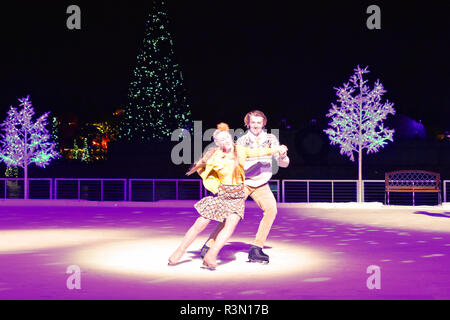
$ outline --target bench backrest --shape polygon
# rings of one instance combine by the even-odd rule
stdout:
[[[417,190],[440,190],[440,174],[433,172],[421,170],[399,170],[385,173],[385,186],[387,191],[396,189],[397,190],[404,189],[408,190],[412,189]]]

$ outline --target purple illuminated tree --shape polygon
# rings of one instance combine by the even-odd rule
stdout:
[[[3,147],[0,153],[0,159],[4,161],[7,166],[16,166],[24,169],[24,198],[28,200],[28,165],[34,162],[37,166],[44,167],[49,164],[52,159],[60,156],[55,149],[55,143],[50,141],[50,135],[46,127],[49,112],[45,113],[34,122],[31,120],[35,113],[28,95],[26,98],[19,99],[22,109],[20,110],[11,106],[6,119],[1,125],[5,134],[1,134]]]
[[[393,136],[394,130],[384,127],[383,122],[389,114],[395,115],[393,104],[387,101],[382,104],[381,99],[386,91],[378,79],[371,90],[367,84],[367,80],[363,80],[363,75],[369,72],[368,67],[361,69],[358,65],[350,79],[350,83],[345,83],[343,87],[335,88],[339,105],[332,103],[332,107],[327,115],[332,120],[328,125],[332,127],[324,130],[328,135],[332,145],[340,145],[340,154],[344,154],[348,156],[351,161],[355,161],[354,153],[358,153],[358,180],[357,201],[362,203],[362,156],[363,150],[367,150],[367,154],[377,152],[387,144],[387,141],[393,141]]]

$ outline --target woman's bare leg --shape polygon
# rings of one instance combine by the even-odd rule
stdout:
[[[195,222],[191,227],[186,233],[180,245],[170,257],[169,260],[169,264],[174,264],[178,262],[181,258],[187,249],[202,231],[204,230],[211,220],[208,219],[201,216]]]
[[[214,243],[205,256],[203,261],[205,265],[214,267],[217,266],[216,260],[218,254],[233,233],[238,223],[241,219],[239,215],[235,214],[231,214],[226,220],[223,228],[218,234]]]
[[[215,240],[217,236],[223,228],[225,224],[225,222],[221,222],[223,223],[218,223],[216,227],[210,235],[206,243],[205,242],[206,246],[211,247],[214,243]]]

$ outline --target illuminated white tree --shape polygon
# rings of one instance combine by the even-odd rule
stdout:
[[[332,145],[340,145],[340,154],[344,154],[348,156],[351,161],[355,161],[354,153],[358,153],[358,176],[357,201],[362,203],[362,156],[363,150],[367,150],[367,154],[377,152],[387,144],[387,141],[393,141],[394,130],[384,127],[383,122],[389,114],[396,114],[392,103],[388,102],[382,103],[381,98],[386,91],[381,83],[377,79],[371,91],[368,85],[366,85],[367,81],[363,79],[363,74],[369,73],[368,67],[361,69],[358,65],[350,79],[350,83],[345,83],[343,87],[335,88],[339,105],[332,103],[332,107],[327,115],[332,120],[328,125],[332,127],[324,130],[328,135]]]
[[[4,161],[7,166],[16,166],[24,169],[24,198],[28,200],[28,165],[34,163],[38,166],[43,167],[47,166],[53,158],[61,157],[55,149],[55,143],[50,141],[50,135],[46,129],[47,119],[49,112],[45,113],[34,122],[31,120],[35,113],[28,95],[26,98],[19,99],[22,109],[20,110],[11,106],[6,119],[1,125],[5,134],[1,134],[3,147],[0,153],[0,159]]]

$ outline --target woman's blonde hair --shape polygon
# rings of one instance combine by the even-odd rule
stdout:
[[[258,116],[263,118],[263,127],[265,127],[267,123],[267,118],[263,112],[259,110],[252,110],[246,114],[244,118],[244,122],[246,127],[249,128],[250,121],[250,117],[253,116]]]
[[[222,122],[218,124],[217,125],[217,129],[214,131],[213,136],[214,141],[217,145],[217,138],[218,134],[222,132],[223,131],[229,131],[229,127],[227,123]]]

